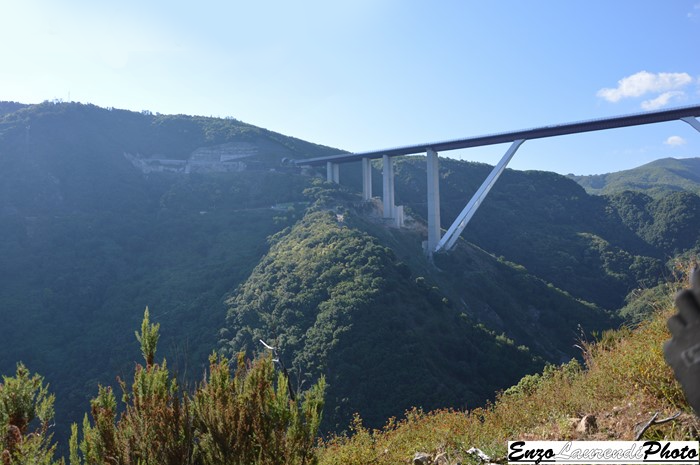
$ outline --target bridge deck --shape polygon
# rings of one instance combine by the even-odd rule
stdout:
[[[429,150],[437,152],[513,142],[517,140],[529,140],[571,134],[634,126],[678,120],[682,118],[693,117],[700,117],[700,105],[696,105],[660,111],[650,112],[570,123],[489,135],[439,142],[415,145],[358,153],[351,153],[293,161],[298,165],[309,165],[313,166],[324,165],[328,162],[339,163],[358,161],[363,158],[376,159],[385,156],[393,157],[398,156],[425,153]]]

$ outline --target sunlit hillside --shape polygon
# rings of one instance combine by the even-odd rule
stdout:
[[[499,463],[505,458],[507,440],[630,440],[649,439],[696,440],[700,423],[688,405],[678,383],[663,358],[662,345],[670,336],[666,328],[666,319],[673,313],[672,296],[679,284],[663,285],[662,297],[655,301],[652,317],[636,327],[604,332],[594,341],[580,341],[584,362],[575,361],[559,366],[549,365],[541,373],[524,377],[518,384],[502,392],[494,402],[484,407],[465,410],[408,411],[404,420],[389,420],[382,429],[366,429],[358,416],[352,424],[352,433],[325,439],[318,451],[321,464],[330,465],[375,463],[385,465],[408,462],[420,452],[445,464],[480,463],[473,448],[477,448]]]

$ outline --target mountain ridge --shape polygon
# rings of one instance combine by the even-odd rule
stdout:
[[[664,277],[666,262],[676,254],[697,249],[697,235],[678,241],[675,233],[699,230],[695,194],[665,198],[657,203],[591,196],[571,180],[552,173],[507,170],[469,226],[453,255],[437,256],[431,265],[422,252],[425,211],[425,167],[421,157],[400,158],[396,164],[396,198],[417,226],[404,232],[387,227],[358,195],[359,166],[341,166],[341,186],[326,184],[322,172],[289,168],[282,159],[340,152],[232,120],[137,113],[79,104],[47,103],[23,107],[0,117],[0,273],[0,314],[13,330],[6,335],[6,348],[0,356],[0,371],[10,372],[19,359],[47,377],[61,401],[56,423],[65,430],[73,412],[81,412],[99,384],[114,385],[114,373],[126,373],[133,342],[129,336],[147,305],[167,336],[161,344],[185,386],[191,383],[207,365],[207,355],[216,348],[261,350],[257,338],[280,338],[290,367],[296,358],[301,377],[316,377],[321,367],[331,371],[329,417],[339,429],[353,410],[375,411],[374,424],[382,424],[382,415],[401,415],[409,400],[430,407],[481,401],[547,360],[557,362],[574,355],[579,323],[586,333],[619,324],[615,313],[630,292],[642,286],[653,287]],[[224,144],[256,144],[264,138],[282,149],[257,153],[255,163],[230,172],[143,172],[124,153],[147,159],[188,160],[200,149],[213,153]],[[442,219],[454,217],[490,170],[487,165],[443,159],[441,165]],[[352,397],[348,372],[381,379],[383,397],[375,399],[368,380],[361,396]],[[280,304],[318,283],[330,283],[298,308],[288,315]],[[306,263],[310,277],[300,289],[290,282],[301,263]],[[393,354],[389,341],[409,344],[416,355]],[[372,283],[376,277],[376,292],[365,296],[355,281]],[[491,352],[469,342],[464,334],[476,335]],[[392,380],[401,380],[402,396],[392,396]],[[78,365],[87,355],[105,363]],[[245,319],[224,318],[238,307]],[[417,381],[401,370],[416,365]],[[437,397],[432,390],[444,380],[450,380]],[[283,319],[270,331],[276,308]],[[259,322],[235,338],[248,321]],[[295,259],[285,255],[287,248],[301,254]],[[355,249],[335,240],[346,236]],[[384,274],[397,291],[380,282]],[[358,298],[357,306],[339,304]],[[379,316],[386,315],[392,324],[384,325]]]
[[[683,158],[679,159],[668,157],[659,159],[632,169],[597,175],[567,175],[567,177],[577,182],[590,193],[597,194],[613,194],[622,192],[626,190],[639,190],[655,192],[664,192],[686,190],[700,195],[700,158]]]

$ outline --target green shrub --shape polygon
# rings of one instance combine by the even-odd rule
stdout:
[[[48,393],[48,385],[44,384],[43,378],[37,374],[31,375],[29,371],[22,363],[18,363],[14,377],[3,376],[3,381],[0,385],[0,457],[3,465],[20,464],[28,464],[47,465],[61,463],[53,461],[56,445],[51,443],[52,437],[49,431],[54,414],[54,396]]]
[[[158,325],[150,324],[147,308],[140,333],[136,333],[147,366],[137,365],[131,389],[122,380],[124,410],[117,421],[117,402],[110,388],[99,387],[98,395],[91,403],[92,422],[85,416],[80,439],[78,426],[73,424],[70,442],[70,465],[114,463],[128,465],[176,465],[260,464],[279,465],[314,464],[316,460],[313,448],[321,417],[325,380],[321,380],[297,400],[290,398],[287,378],[282,373],[277,374],[270,356],[248,362],[239,354],[236,374],[232,378],[226,357],[211,356],[209,373],[191,396],[180,393],[176,381],[170,376],[165,359],[161,365],[153,362],[158,336]]]
[[[322,378],[313,388],[303,394],[301,402],[290,398],[287,378],[280,372],[276,377],[273,362],[270,356],[247,363],[242,352],[238,357],[238,367],[234,378],[230,376],[229,361],[224,357],[211,356],[209,376],[199,387],[192,399],[192,406],[198,454],[205,464],[314,464],[316,460],[313,448],[321,418],[325,382]]]

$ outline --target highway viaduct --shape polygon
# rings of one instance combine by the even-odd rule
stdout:
[[[402,208],[395,205],[394,198],[394,178],[393,157],[425,153],[427,162],[427,213],[428,233],[426,253],[430,255],[437,252],[451,250],[464,229],[508,164],[518,149],[525,141],[558,136],[680,120],[686,122],[700,133],[700,105],[696,105],[665,110],[548,126],[531,129],[423,144],[358,153],[351,153],[293,161],[298,166],[326,166],[328,181],[339,183],[339,164],[361,161],[362,171],[362,195],[364,200],[372,199],[371,160],[381,158],[383,165],[383,217],[389,219],[394,219],[400,224],[403,213]],[[441,233],[439,182],[439,167],[438,152],[498,144],[511,143],[509,148],[443,236]]]

